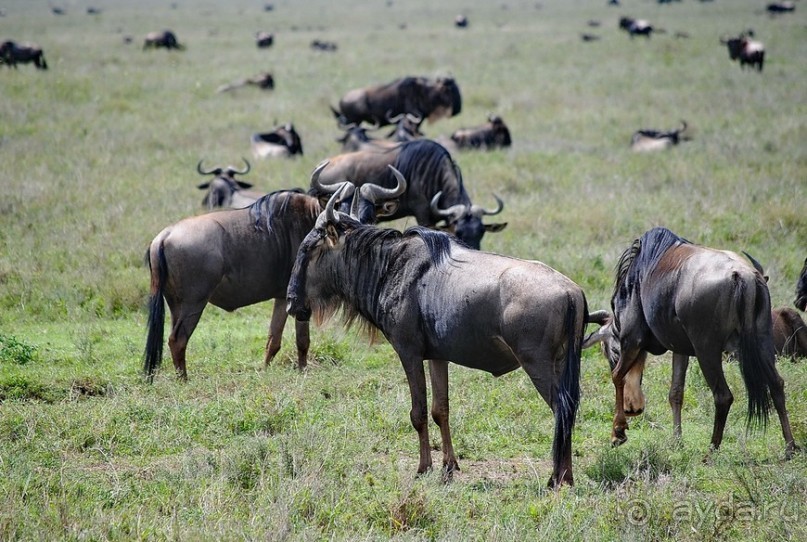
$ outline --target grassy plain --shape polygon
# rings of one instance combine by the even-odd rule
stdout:
[[[807,243],[807,72],[804,10],[774,19],[761,13],[762,2],[747,0],[672,3],[624,0],[618,9],[601,0],[403,1],[277,0],[271,13],[254,0],[184,2],[97,0],[101,15],[86,15],[86,2],[68,0],[66,16],[54,16],[44,0],[6,1],[0,36],[43,45],[50,71],[0,69],[0,490],[0,539],[540,540],[797,540],[807,538],[807,464],[803,453],[787,462],[776,417],[764,433],[745,434],[745,393],[735,363],[725,367],[735,400],[722,450],[704,461],[712,420],[712,397],[695,363],[689,373],[684,410],[684,443],[673,445],[668,401],[669,355],[652,359],[644,378],[649,410],[632,422],[627,445],[609,448],[613,393],[604,358],[589,350],[583,360],[583,400],[574,439],[576,486],[556,493],[544,489],[550,472],[551,415],[521,371],[498,379],[456,366],[451,372],[452,424],[462,471],[452,484],[441,484],[439,473],[414,478],[417,452],[404,374],[388,344],[369,346],[364,337],[334,322],[313,332],[312,370],[300,375],[292,369],[292,330],[275,366],[258,371],[270,307],[265,303],[230,314],[209,307],[189,345],[189,385],[175,382],[168,361],[152,386],[139,377],[149,276],[141,260],[147,244],[163,226],[201,211],[195,163],[235,163],[249,152],[249,134],[291,120],[303,138],[304,159],[257,162],[247,179],[264,190],[304,186],[319,160],[338,152],[329,106],[349,89],[406,75],[454,74],[464,95],[462,115],[423,128],[432,138],[482,122],[489,111],[500,114],[510,127],[515,143],[508,151],[456,155],[473,199],[488,206],[493,190],[505,198],[507,230],[484,238],[484,249],[548,262],[584,287],[592,308],[607,307],[617,257],[632,240],[653,225],[664,225],[695,242],[750,253],[767,267],[774,306],[789,305]],[[729,60],[717,37],[752,27],[769,54],[764,73],[745,72]],[[687,119],[693,139],[666,153],[637,155],[628,150],[629,135],[640,127],[670,128]],[[804,364],[781,363],[796,442],[807,447],[807,371]],[[187,46],[185,52],[141,51],[143,34],[170,27]],[[249,88],[217,96],[218,86],[266,70],[273,72],[278,86],[271,93]],[[621,15],[648,18],[667,33],[631,40],[616,28]],[[258,29],[277,33],[273,48],[258,51],[252,38]],[[316,38],[338,42],[337,53],[313,52],[307,45]],[[462,11],[471,22],[465,31],[453,28],[452,18]],[[598,33],[602,40],[584,44],[581,32]]]

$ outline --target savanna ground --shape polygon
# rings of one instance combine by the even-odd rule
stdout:
[[[484,238],[484,249],[547,262],[584,287],[592,309],[608,307],[616,258],[632,240],[653,225],[664,225],[697,243],[751,253],[766,266],[774,306],[789,305],[807,243],[807,95],[805,6],[777,19],[762,14],[762,1],[681,2],[670,5],[624,0],[620,9],[593,1],[276,1],[272,12],[257,1],[65,1],[66,15],[54,16],[45,0],[8,0],[0,24],[0,37],[41,43],[51,70],[0,69],[0,539],[539,540],[800,540],[807,538],[807,463],[803,452],[788,462],[775,415],[765,432],[745,432],[746,397],[736,363],[724,366],[735,398],[721,452],[706,456],[713,415],[712,397],[695,363],[690,368],[685,397],[683,444],[673,443],[668,394],[670,355],[652,358],[645,375],[647,412],[632,421],[627,444],[613,450],[609,443],[614,395],[605,360],[594,350],[584,352],[582,381],[583,397],[574,438],[575,487],[547,491],[553,421],[549,411],[520,370],[499,379],[456,366],[451,369],[451,420],[462,471],[447,485],[437,472],[416,479],[417,441],[409,422],[409,394],[394,351],[334,322],[314,331],[310,371],[294,371],[292,330],[275,365],[259,371],[270,304],[248,307],[231,314],[209,307],[189,345],[189,384],[174,380],[168,359],[152,386],[140,377],[148,287],[143,252],[157,231],[180,218],[201,212],[195,164],[238,164],[251,134],[291,120],[303,138],[305,157],[294,160],[257,162],[246,179],[265,190],[305,186],[315,164],[338,151],[335,124],[327,106],[349,89],[408,75],[454,75],[464,96],[462,115],[423,127],[432,138],[482,122],[490,111],[505,118],[515,142],[507,151],[456,155],[474,201],[492,206],[491,191],[504,197],[507,230]],[[807,370],[804,363],[779,362],[797,444],[807,448]],[[692,139],[663,154],[634,155],[626,145],[634,129],[674,127],[688,120]],[[732,64],[717,38],[751,27],[768,50],[762,74]],[[266,70],[275,74],[276,89],[214,94],[218,86]],[[616,29],[620,15],[648,18],[667,33],[632,40]],[[145,32],[171,27],[187,51],[141,51]],[[272,49],[257,50],[253,37],[258,29],[277,33]],[[312,39],[335,41],[337,53],[314,52],[308,46]],[[467,13],[471,26],[461,31],[451,25],[455,14]],[[582,31],[602,36],[593,44],[580,41]],[[89,4],[102,9],[101,15],[86,15]]]

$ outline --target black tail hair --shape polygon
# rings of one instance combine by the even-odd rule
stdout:
[[[152,280],[151,292],[148,303],[149,313],[147,327],[147,338],[144,356],[144,374],[150,383],[153,382],[154,375],[162,360],[164,333],[165,310],[164,303],[164,288],[167,278],[167,264],[162,243],[160,243],[157,256],[157,270],[151,269],[151,259],[149,253],[149,264]],[[155,282],[155,271],[158,279]]]
[[[578,334],[576,331],[577,308],[572,296],[568,294],[568,306],[566,316],[565,328],[567,340],[566,363],[557,391],[557,403],[555,411],[555,431],[553,445],[553,461],[556,469],[566,453],[571,451],[571,439],[580,400],[580,374],[582,345],[584,330],[584,325]],[[589,312],[584,301],[585,313]]]

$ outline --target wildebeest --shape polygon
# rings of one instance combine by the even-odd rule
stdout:
[[[0,63],[6,64],[7,66],[17,68],[17,63],[33,63],[37,69],[47,70],[48,66],[41,47],[32,43],[27,43],[19,44],[10,40],[8,40],[0,44]]]
[[[310,43],[310,47],[315,50],[323,51],[328,52],[334,52],[339,48],[335,42],[319,40],[320,39],[315,39]]]
[[[252,168],[247,160],[243,159],[246,169],[238,170],[231,165],[226,168],[216,167],[207,171],[202,168],[202,159],[197,165],[197,172],[201,175],[214,175],[213,179],[200,184],[196,188],[207,191],[201,204],[209,210],[221,207],[243,208],[251,204],[267,193],[248,190],[254,185],[236,178],[235,175],[246,175]]]
[[[443,77],[432,80],[422,77],[404,77],[383,85],[354,89],[345,94],[340,101],[338,110],[332,108],[334,114],[342,125],[365,122],[382,126],[390,124],[389,118],[409,113],[433,122],[440,118],[454,116],[460,113],[462,102],[459,88],[453,78]]]
[[[807,310],[807,258],[805,258],[804,265],[800,273],[799,279],[797,280],[796,291],[796,297],[793,304],[800,310],[803,311]]]
[[[782,356],[791,358],[793,360],[799,357],[807,357],[807,326],[796,310],[786,307],[772,309],[773,337],[776,353]]]
[[[165,313],[164,299],[171,313],[171,328],[168,343],[175,369],[180,379],[187,380],[186,359],[187,344],[208,302],[228,311],[271,299],[275,300],[263,364],[268,365],[280,349],[283,330],[286,320],[285,295],[298,246],[313,227],[322,208],[317,198],[298,191],[288,190],[269,193],[247,208],[224,210],[184,219],[162,230],[153,240],[146,254],[151,276],[147,338],[144,359],[144,374],[151,380],[161,362],[162,356]],[[345,193],[345,183],[334,187],[335,192],[367,199],[375,205],[399,196],[405,188],[405,180],[399,176],[400,185],[393,191],[376,186],[361,187],[359,195]],[[308,323],[298,322],[296,326],[297,366],[301,369],[306,366],[309,343]],[[311,177],[316,177],[321,169],[321,165]]]
[[[661,150],[667,149],[679,143],[679,141],[689,139],[681,135],[687,128],[687,123],[682,120],[680,129],[666,131],[662,131],[650,129],[642,129],[635,132],[632,136],[630,146],[633,151],[642,152]]]
[[[389,118],[390,124],[394,124],[395,128],[386,135],[394,142],[401,142],[410,141],[424,137],[424,135],[420,130],[420,126],[424,119],[419,116],[408,113],[395,116]]]
[[[631,38],[636,35],[641,35],[649,38],[654,29],[652,25],[647,20],[639,19],[635,19],[628,17],[621,17],[619,23],[619,27],[627,32]]]
[[[491,149],[509,147],[512,143],[509,130],[500,116],[492,114],[488,116],[488,122],[483,125],[471,128],[464,128],[456,130],[451,136],[451,139],[459,149]]]
[[[791,1],[782,1],[770,3],[766,6],[766,10],[770,13],[774,14],[791,12],[795,11],[795,3]]]
[[[185,46],[179,43],[174,33],[170,29],[157,32],[149,32],[144,39],[143,50],[153,48],[160,48],[181,50],[185,49]]]
[[[324,319],[341,307],[348,323],[358,320],[381,332],[397,352],[408,380],[412,404],[410,419],[418,434],[420,454],[417,472],[422,474],[432,468],[428,428],[424,360],[429,359],[432,398],[431,415],[441,430],[444,476],[448,478],[459,469],[449,430],[448,363],[452,362],[499,376],[522,367],[539,393],[555,414],[551,487],[572,483],[571,436],[579,400],[580,350],[586,314],[586,301],[582,290],[567,277],[542,264],[469,249],[446,234],[417,226],[404,232],[363,225],[351,217],[334,211],[330,203],[300,247],[288,289],[288,311],[299,320]]]
[[[599,40],[601,38],[597,35],[588,33],[581,33],[580,36],[582,41],[586,42],[590,42]]]
[[[753,69],[755,66],[760,73],[763,69],[765,54],[764,43],[749,38],[753,35],[743,31],[738,37],[732,38],[720,37],[720,43],[727,46],[730,59],[739,61],[740,65],[743,70],[747,64]]]
[[[604,352],[611,366],[616,400],[611,443],[618,445],[626,442],[627,414],[638,414],[645,406],[640,382],[647,354],[659,355],[672,350],[673,373],[669,399],[673,412],[674,435],[680,439],[684,381],[690,356],[696,356],[703,375],[713,394],[716,409],[710,448],[716,449],[720,446],[727,417],[733,398],[722,369],[722,352],[733,352],[737,357],[748,396],[748,424],[767,423],[769,409],[772,401],[779,416],[788,456],[796,449],[785,404],[784,382],[776,370],[769,293],[764,277],[747,260],[732,252],[694,245],[665,228],[656,227],[650,230],[634,241],[619,259],[611,304],[613,321],[589,315],[589,321],[605,324],[585,341],[586,347],[599,340],[604,342]]]
[[[469,23],[468,20],[467,16],[460,14],[455,17],[454,21],[454,25],[459,28],[467,28]]]
[[[220,86],[215,92],[220,93],[230,91],[241,87],[250,85],[265,90],[270,90],[274,89],[274,82],[273,75],[268,72],[262,72],[252,77],[247,78],[231,83]]]
[[[86,13],[89,15],[99,15],[103,12],[100,8],[92,7],[94,6],[90,6],[86,8]]]
[[[272,46],[274,41],[274,34],[263,31],[257,32],[255,37],[256,41],[256,46],[259,48],[267,48]]]
[[[502,200],[495,196],[498,206],[493,210],[487,210],[478,205],[473,204],[464,186],[460,169],[445,148],[436,142],[426,139],[402,143],[387,150],[381,149],[363,150],[331,157],[329,165],[321,172],[320,181],[325,185],[348,180],[359,186],[369,181],[390,188],[396,181],[386,166],[392,165],[407,178],[408,186],[406,194],[400,198],[397,212],[381,220],[390,220],[414,215],[418,225],[432,227],[441,222],[446,222],[441,228],[446,229],[471,247],[479,249],[484,232],[500,232],[507,224],[483,224],[483,216],[499,214],[503,208]]]
[[[292,123],[286,123],[285,125],[279,126],[270,132],[260,133],[256,133],[251,136],[251,146],[253,155],[256,159],[273,157],[291,157],[298,154],[303,156],[303,149],[300,136],[296,131]]]

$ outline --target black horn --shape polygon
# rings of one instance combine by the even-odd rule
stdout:
[[[219,167],[217,167],[213,169],[208,171],[204,171],[202,168],[203,159],[202,158],[197,165],[197,172],[202,175],[208,175],[212,174],[215,175],[219,175],[222,173],[222,169]]]

